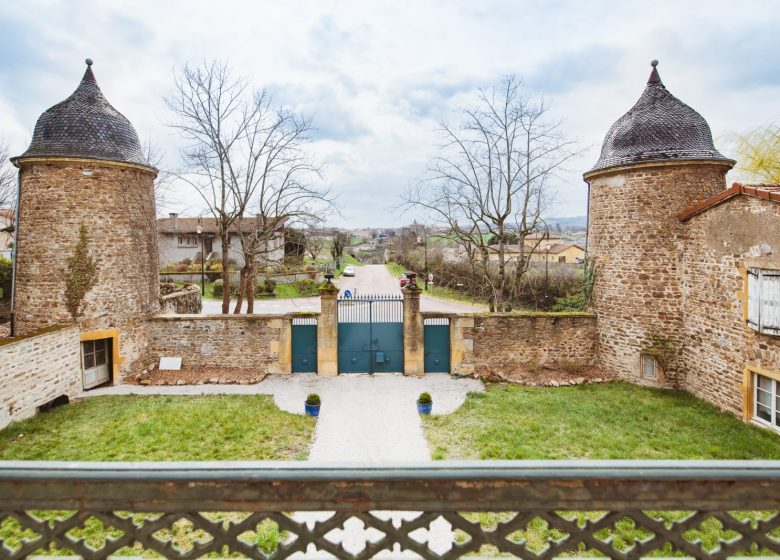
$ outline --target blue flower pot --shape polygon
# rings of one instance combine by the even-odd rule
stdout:
[[[305,414],[313,417],[317,417],[319,414],[321,404],[314,405],[306,404],[305,402]]]
[[[432,403],[423,404],[417,403],[417,409],[419,414],[427,414],[425,415],[431,414],[432,407]]]

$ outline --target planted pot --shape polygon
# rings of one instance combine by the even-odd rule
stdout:
[[[427,415],[431,414],[432,408],[432,402],[426,403],[419,403],[418,401],[417,405],[417,409],[419,414],[423,414]]]
[[[315,393],[313,393],[308,395],[304,403],[305,407],[305,414],[314,417],[318,417],[321,404],[321,398]]]

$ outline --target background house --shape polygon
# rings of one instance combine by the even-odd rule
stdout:
[[[197,230],[199,225],[202,229],[204,251],[207,258],[220,260],[222,255],[218,224],[214,217],[182,217],[175,213],[171,213],[168,218],[157,218],[158,245],[160,266],[172,265],[187,259],[198,260],[201,249],[201,240]],[[284,264],[284,224],[282,223],[277,229],[267,248],[263,253],[261,261],[265,264]],[[229,257],[240,267],[244,264],[238,227],[235,223],[230,230],[230,240]],[[253,229],[262,225],[262,217],[256,216],[244,219],[244,226]]]

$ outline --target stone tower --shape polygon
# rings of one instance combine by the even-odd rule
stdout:
[[[671,94],[663,85],[654,60],[647,86],[636,104],[608,130],[598,163],[583,176],[589,184],[588,254],[595,259],[597,274],[592,303],[598,315],[600,359],[605,368],[621,377],[653,385],[677,386],[681,381],[682,368],[683,321],[682,312],[683,282],[681,263],[687,233],[677,214],[725,188],[725,175],[734,163],[715,150],[710,128],[702,116]],[[656,358],[660,348],[663,359]]]
[[[131,365],[143,360],[145,319],[159,311],[158,261],[153,184],[157,171],[146,163],[137,134],[131,123],[106,100],[96,82],[90,59],[84,75],[73,95],[44,112],[37,121],[29,149],[11,160],[19,170],[20,189],[16,281],[13,305],[15,335],[29,334],[51,325],[77,322],[82,332],[82,339],[113,338],[113,363],[121,369],[113,375],[126,373]],[[77,269],[85,263],[73,259],[83,226],[88,254],[95,265],[94,280],[78,302],[78,308],[74,314],[74,298],[65,294],[80,294]]]

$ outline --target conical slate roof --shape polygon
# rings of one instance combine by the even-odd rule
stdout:
[[[48,109],[39,117],[34,130],[32,141],[27,151],[16,159],[30,157],[75,157],[141,164],[147,166],[137,133],[129,120],[116,110],[104,97],[96,81],[91,67],[93,61],[86,59],[87,69],[78,87],[70,97]]]
[[[661,80],[657,68],[658,61],[653,61],[651,74],[644,92],[635,105],[610,128],[603,143],[599,160],[589,173],[614,167],[647,162],[694,160],[713,160],[734,163],[716,150],[708,123],[700,114],[668,92]]]

